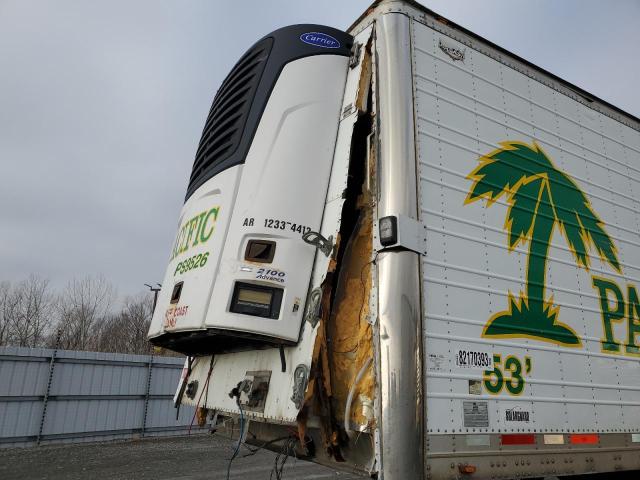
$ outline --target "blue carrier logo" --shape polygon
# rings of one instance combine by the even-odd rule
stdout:
[[[318,32],[309,32],[301,35],[300,40],[305,43],[316,46],[324,48],[340,48],[341,45],[339,41],[333,37],[327,34]]]

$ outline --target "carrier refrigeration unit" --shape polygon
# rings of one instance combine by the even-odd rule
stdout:
[[[152,344],[187,355],[175,402],[196,406],[199,420],[238,440],[385,480],[529,478],[640,470],[640,120],[408,0],[375,2],[347,32],[320,25],[294,25],[270,33],[247,50],[218,89],[203,130],[149,336]]]

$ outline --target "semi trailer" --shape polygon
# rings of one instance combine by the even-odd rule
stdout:
[[[211,422],[211,428],[245,442],[385,480],[526,478],[640,470],[640,120],[411,1],[377,1],[345,32],[321,25],[293,25],[264,36],[242,56],[217,91],[202,134],[149,334],[151,343],[187,356],[174,402],[196,406],[199,420]]]

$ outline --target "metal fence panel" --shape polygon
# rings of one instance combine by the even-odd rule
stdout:
[[[172,399],[183,365],[182,358],[43,349],[39,348],[0,347],[0,447],[33,445],[40,443],[101,441],[138,436],[150,436],[182,434],[187,431],[194,415],[194,408],[184,405],[177,418]]]

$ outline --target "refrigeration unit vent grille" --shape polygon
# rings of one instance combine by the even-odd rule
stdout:
[[[266,38],[255,45],[242,56],[221,85],[215,97],[205,124],[193,167],[188,189],[189,194],[217,172],[219,166],[235,152],[239,145],[252,103],[269,55],[273,42],[273,38]]]

